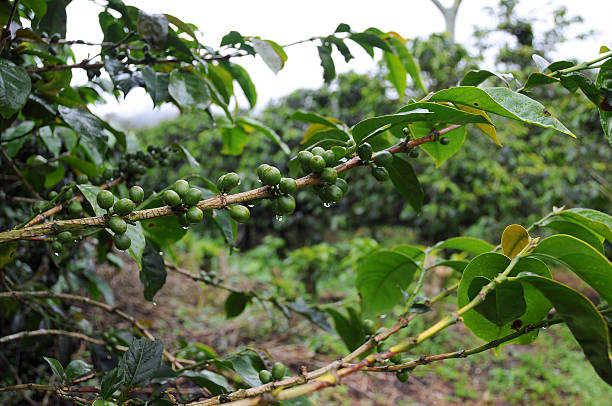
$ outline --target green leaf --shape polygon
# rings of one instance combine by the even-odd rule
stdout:
[[[106,214],[107,210],[101,208],[97,203],[97,197],[98,193],[103,190],[100,187],[89,184],[76,184],[80,191],[93,209],[96,216],[101,216]],[[117,199],[115,196],[115,202]]]
[[[287,57],[282,47],[272,41],[253,38],[251,42],[257,54],[259,54],[268,67],[276,74],[282,69],[287,58]]]
[[[351,33],[349,36],[350,39],[354,41],[358,44],[372,57],[374,56],[373,47],[379,48],[387,52],[392,52],[392,51],[387,43],[377,35],[367,32],[360,33]]]
[[[290,148],[284,143],[280,137],[274,130],[260,122],[254,119],[249,118],[245,117],[241,117],[236,120],[236,124],[240,125],[247,134],[252,132],[252,130],[258,131],[260,132],[269,138],[277,145],[278,145],[285,154],[290,154]]]
[[[328,321],[324,313],[310,306],[301,297],[293,301],[283,303],[292,311],[301,315],[317,326],[326,331],[331,332],[332,330],[331,326]]]
[[[400,253],[388,250],[381,250],[367,256],[358,264],[356,286],[361,296],[364,318],[390,311],[402,298],[402,290],[406,289],[412,280],[418,266],[413,259]]]
[[[62,145],[62,141],[58,134],[52,131],[51,127],[45,126],[38,130],[39,135],[45,145],[51,154],[55,157],[59,156],[61,149]]]
[[[432,265],[427,268],[427,270],[440,266],[443,266],[451,268],[461,274],[469,263],[468,261],[464,260],[441,260],[443,261],[436,262]]]
[[[585,242],[575,237],[567,235],[554,235],[539,242],[533,251],[533,255],[544,259],[556,261],[572,271],[600,294],[602,298],[609,302],[612,302],[612,263],[600,252]]]
[[[19,152],[23,146],[30,137],[25,135],[34,128],[35,124],[33,121],[25,121],[17,125],[17,126],[6,129],[2,137],[7,139],[16,138],[4,144],[4,146],[9,157],[14,158]]]
[[[235,372],[243,379],[245,383],[252,387],[261,385],[262,384],[259,378],[259,371],[266,368],[259,356],[253,350],[246,350],[225,357],[221,359],[230,362]]]
[[[190,380],[199,386],[208,389],[214,396],[229,392],[231,391],[231,387],[224,376],[208,370],[191,371],[187,370],[188,371],[181,372],[179,376]]]
[[[424,192],[412,166],[408,160],[395,154],[393,157],[392,165],[387,168],[392,182],[397,191],[404,197],[416,212],[420,212],[424,198]]]
[[[421,248],[407,244],[400,244],[392,248],[392,251],[398,252],[403,254],[413,259],[415,262],[424,258],[424,252]]]
[[[102,121],[96,116],[84,110],[76,108],[71,108],[60,106],[58,110],[63,121],[75,131],[80,137],[80,142],[86,149],[93,163],[99,166],[103,166],[103,157],[108,147],[108,137],[105,131],[105,127]]]
[[[155,294],[165,285],[167,273],[163,257],[151,243],[147,242],[142,255],[142,264],[140,272],[140,280],[144,288],[144,296],[146,300],[153,301]]]
[[[210,92],[203,78],[194,72],[186,72],[175,70],[170,75],[169,80],[168,91],[170,95],[178,104],[183,109],[195,109],[204,110],[209,107],[212,102]]]
[[[495,246],[481,239],[476,238],[472,237],[454,237],[438,243],[433,248],[446,248],[455,249],[467,252],[472,254],[477,255],[484,253],[489,252],[495,249]]]
[[[164,73],[160,73],[155,71],[149,66],[142,67],[142,75],[145,85],[147,91],[151,97],[153,101],[154,105],[158,105],[164,101],[168,97],[169,75]]]
[[[47,0],[46,9],[47,12],[42,16],[36,16],[34,23],[38,33],[46,32],[49,38],[56,33],[60,35],[60,38],[66,38],[66,19],[67,21],[66,8],[71,1],[72,0]]]
[[[335,66],[333,59],[331,55],[332,51],[332,47],[329,43],[325,43],[317,47],[319,57],[321,61],[321,65],[324,71],[323,75],[325,83],[330,83],[336,76]]]
[[[436,167],[438,167],[458,152],[465,140],[467,135],[467,129],[465,126],[452,130],[443,136],[449,138],[450,141],[446,146],[439,142],[430,142],[422,144],[419,147],[423,150],[435,161]],[[425,136],[435,130],[439,130],[446,126],[442,125],[434,125],[427,123],[415,123],[410,125],[408,127],[415,138],[420,138]]]
[[[199,162],[193,157],[193,156],[182,144],[178,143],[173,143],[172,146],[172,150],[178,152],[177,156],[183,158],[188,162],[190,167],[193,168],[200,166]]]
[[[343,32],[351,32],[351,29],[349,25],[345,23],[340,23],[334,32],[336,33]]]
[[[50,357],[44,357],[43,355],[43,359],[49,364],[51,368],[53,373],[59,378],[62,383],[66,382],[66,375],[64,369],[61,364],[57,359]]]
[[[102,378],[101,383],[101,390],[100,394],[103,399],[111,399],[113,394],[120,388],[124,381],[125,377],[125,370],[119,367],[116,367],[111,370]]]
[[[257,100],[257,94],[255,86],[252,81],[247,71],[238,64],[229,64],[225,66],[229,71],[234,79],[237,81],[249,103],[251,108],[255,107]]]
[[[160,366],[163,350],[163,344],[161,340],[157,339],[150,341],[145,338],[142,338],[133,340],[129,348],[124,355],[121,362],[121,366],[125,371],[125,378],[124,382],[126,387],[131,388],[141,388],[148,385],[154,372]]]
[[[209,219],[211,219],[221,233],[225,241],[228,246],[233,247],[235,242],[235,229],[232,221],[228,211],[226,210],[206,210],[205,213]]]
[[[243,151],[248,142],[248,135],[241,126],[237,125],[233,127],[225,127],[220,129],[222,135],[222,139],[224,147],[221,152],[224,154],[236,156],[242,154]]]
[[[327,308],[325,311],[331,315],[334,321],[334,327],[349,351],[353,351],[365,342],[365,335],[360,318],[357,314],[357,311],[350,306],[348,309],[349,316],[348,317],[332,308]]]
[[[138,28],[138,32],[147,43],[158,49],[164,48],[168,34],[168,22],[167,17],[163,14],[148,14],[141,10],[139,10],[137,26]]]
[[[463,315],[464,324],[478,337],[486,341],[491,341],[514,332],[513,327],[522,327],[540,322],[548,313],[551,307],[549,301],[536,289],[523,284],[523,296],[526,307],[524,312],[518,319],[520,323],[505,317],[498,320],[507,322],[501,326],[490,321],[476,310],[470,310]],[[470,288],[475,278],[479,277],[493,280],[499,273],[503,272],[510,263],[510,259],[502,254],[489,252],[477,256],[470,262],[463,272],[457,292],[459,309],[470,302]],[[515,276],[522,272],[529,272],[551,278],[550,272],[544,263],[532,257],[521,258],[511,271],[509,276]],[[513,340],[507,343],[529,344],[537,338],[538,331],[536,330]],[[501,310],[502,314],[515,315],[522,309],[522,303],[508,303],[508,300],[504,300],[505,305],[512,308]],[[512,293],[510,297],[516,297]]]
[[[501,247],[504,254],[505,255],[512,259],[517,255],[528,245],[530,238],[528,231],[520,225],[517,224],[513,224],[506,227],[503,232],[501,239]]]
[[[393,53],[389,52],[385,52],[383,55],[383,60],[388,70],[387,78],[391,83],[394,87],[398,94],[400,101],[404,99],[405,92],[406,88],[406,79],[407,73],[399,57]]]
[[[8,118],[24,107],[31,90],[31,81],[29,76],[23,68],[15,65],[11,62],[4,59],[0,59],[0,115],[5,118]]]
[[[338,124],[321,115],[316,113],[303,111],[302,110],[298,110],[291,115],[291,120],[302,122],[311,123],[315,123],[320,124],[334,128],[336,128]]]
[[[523,289],[520,283],[512,281],[499,284],[494,290],[487,294],[484,301],[473,309],[495,325],[502,326],[519,318],[526,312],[526,305],[523,293]],[[471,302],[479,293],[482,288],[491,282],[487,277],[477,276],[471,280],[468,290],[468,297]]]
[[[610,144],[612,145],[612,103],[609,99],[605,99],[599,103],[599,111],[601,124]],[[612,59],[609,59],[601,66],[596,81],[596,87],[599,89],[604,89],[612,93]]]
[[[576,222],[561,219],[557,216],[554,216],[539,225],[543,227],[551,229],[555,231],[559,234],[565,234],[573,236],[583,241],[597,249],[600,253],[605,254],[603,242],[604,238],[595,233],[588,228]]]
[[[574,208],[572,209],[563,210],[559,215],[562,217],[567,218],[589,228],[589,229],[603,237],[611,243],[612,243],[612,215],[595,210],[584,208]]]
[[[465,74],[460,82],[460,86],[477,86],[486,80],[491,77],[496,77],[502,80],[509,85],[509,81],[513,80],[512,74],[501,74],[486,70],[471,70]]]
[[[74,360],[69,363],[65,369],[65,373],[67,378],[67,381],[70,382],[75,378],[85,374],[92,369],[92,366],[81,360]]]
[[[225,302],[225,312],[227,318],[232,318],[236,317],[242,313],[246,307],[249,302],[249,296],[248,296],[242,292],[231,292],[228,296]]]
[[[546,85],[553,83],[560,82],[560,79],[545,74],[539,73],[533,73],[529,75],[529,76],[526,82],[520,90],[519,88],[519,92],[523,93],[525,91],[535,87]]]
[[[559,121],[551,115],[542,104],[522,94],[514,92],[508,88],[502,87],[497,87],[481,89],[476,87],[468,86],[461,86],[453,88],[442,90],[434,94],[430,99],[432,101],[443,101],[462,104],[472,106],[485,111],[505,117],[541,127],[553,129],[562,133],[575,137],[576,136]]]
[[[29,8],[33,11],[36,16],[36,18],[41,18],[46,14],[47,10],[47,4],[45,0],[22,0],[21,3]]]
[[[544,277],[533,275],[520,275],[518,280],[536,288],[551,302],[559,316],[564,320],[574,337],[582,348],[585,355],[599,376],[607,383],[612,386],[612,366],[609,355],[609,335],[605,320],[590,300],[577,291],[561,283]]]
[[[411,76],[413,82],[416,87],[425,93],[427,92],[420,74],[420,68],[417,62],[409,51],[404,42],[395,36],[391,35],[387,40],[394,52],[398,57],[407,73]]]
[[[567,89],[572,92],[576,92],[577,89],[581,89],[585,96],[592,102],[597,106],[599,106],[602,99],[601,95],[602,93],[591,80],[583,74],[579,72],[574,72],[567,74],[560,77],[560,81],[563,86]]]
[[[550,62],[541,56],[533,53],[532,58],[541,73],[542,72],[546,70],[549,65],[550,67]]]
[[[174,16],[169,14],[164,14],[165,17],[168,22],[174,25],[178,28],[184,32],[188,34],[196,41],[198,41],[195,33],[189,24],[186,23]]]
[[[130,255],[136,262],[140,269],[143,252],[145,248],[145,239],[143,229],[141,224],[142,223],[138,222],[134,225],[128,225],[127,229],[126,234],[131,240],[131,244],[128,252]]]
[[[352,59],[354,58],[352,54],[346,44],[345,44],[343,39],[336,37],[334,35],[326,37],[326,40],[335,45],[338,50],[342,55],[347,63]]]
[[[92,404],[92,406],[117,406],[117,404],[103,399],[96,399]]]

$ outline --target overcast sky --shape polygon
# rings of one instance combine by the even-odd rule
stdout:
[[[285,44],[315,36],[332,33],[340,22],[348,23],[355,30],[363,30],[372,26],[385,31],[396,31],[406,38],[421,37],[445,30],[442,15],[429,0],[380,1],[311,0],[306,2],[271,0],[250,1],[154,0],[125,0],[126,4],[135,6],[149,13],[168,13],[200,27],[203,44],[217,47],[223,35],[234,29],[245,35],[256,35]],[[612,45],[612,0],[522,0],[519,9],[520,15],[527,15],[542,22],[539,27],[550,21],[551,10],[562,4],[567,5],[570,15],[582,15],[586,23],[573,33],[583,32],[591,28],[597,31],[596,37],[581,43],[576,41],[562,44],[555,55],[556,59],[575,57],[586,60],[595,57],[601,44]],[[259,57],[242,57],[238,62],[248,70],[254,81],[259,95],[257,108],[261,108],[270,100],[287,94],[300,87],[317,88],[323,84],[322,73],[315,44],[307,43],[287,48],[288,61],[278,75],[271,72]],[[67,38],[101,42],[102,36],[97,17],[102,8],[89,0],[73,0],[67,9],[68,17]],[[487,6],[496,6],[498,0],[464,0],[459,10],[456,29],[456,40],[469,47],[474,25],[490,26],[494,23],[482,9]],[[143,89],[135,89],[123,100],[91,108],[99,114],[151,119],[153,104]],[[362,73],[374,69],[376,63],[360,48],[356,47],[351,49],[357,58],[345,64],[342,58],[335,55],[337,73],[353,70]],[[77,61],[98,51],[90,47],[75,46]],[[166,116],[174,111],[173,106],[167,106],[153,116]],[[83,82],[86,78],[83,71],[75,73],[75,80]],[[452,0],[440,0],[447,5]]]

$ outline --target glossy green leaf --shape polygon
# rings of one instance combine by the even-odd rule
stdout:
[[[332,47],[329,43],[325,43],[317,47],[318,53],[321,63],[320,63],[323,69],[323,75],[325,83],[330,83],[336,76],[335,65],[333,59],[331,55],[332,51]]]
[[[495,249],[495,246],[481,239],[476,238],[472,237],[454,237],[437,243],[434,247],[437,248],[446,248],[455,249],[467,252],[472,254],[477,255],[484,253],[489,252]]]
[[[551,307],[549,302],[537,289],[523,285],[523,294],[525,309],[519,317],[511,320],[505,316],[500,319],[506,322],[502,325],[498,325],[491,321],[475,310],[470,310],[463,315],[464,324],[477,336],[486,341],[491,341],[517,331],[511,327],[522,327],[540,322],[548,313]],[[457,293],[459,309],[470,302],[470,288],[475,278],[480,277],[492,280],[500,273],[504,271],[510,263],[510,258],[498,253],[488,252],[477,256],[470,262],[463,272]],[[522,272],[529,272],[549,278],[551,277],[550,271],[544,263],[534,258],[527,257],[520,259],[508,276],[515,276]],[[538,331],[536,330],[513,340],[507,343],[529,344],[537,338]],[[516,315],[522,308],[522,303],[512,305],[517,307],[505,310],[501,313]],[[511,306],[511,302],[505,301],[506,306]],[[510,297],[516,297],[512,293]]]
[[[351,33],[349,36],[350,39],[354,41],[358,44],[372,57],[374,56],[373,49],[375,47],[387,52],[392,52],[392,51],[387,43],[377,35],[369,32],[364,32],[360,33]]]
[[[66,375],[64,369],[61,364],[57,359],[50,357],[44,357],[43,355],[43,359],[49,364],[51,368],[53,373],[59,378],[62,383],[66,381]]]
[[[121,360],[121,366],[125,371],[125,378],[124,382],[126,387],[131,388],[142,388],[149,384],[154,372],[160,366],[163,350],[163,344],[161,340],[157,339],[151,341],[145,338],[134,339]]]
[[[236,317],[242,313],[246,307],[249,301],[249,296],[241,292],[231,292],[228,296],[225,302],[225,312],[227,318],[232,318]]]
[[[154,47],[160,49],[165,45],[168,34],[168,20],[164,14],[149,14],[140,9],[139,11],[137,25],[138,29],[138,33],[142,36],[145,41]]]
[[[100,167],[103,165],[103,157],[108,147],[108,138],[104,124],[101,119],[85,110],[76,108],[71,108],[60,106],[58,110],[63,121],[75,131],[80,138],[80,142],[86,149],[93,163]]]
[[[18,111],[22,109],[26,102],[31,90],[31,81],[29,76],[23,68],[15,65],[11,62],[4,59],[0,59],[0,115],[6,119]]]
[[[248,142],[248,134],[244,130],[242,126],[237,125],[233,127],[225,127],[220,129],[223,143],[224,147],[221,152],[223,154],[236,156],[241,154]]]
[[[406,88],[407,87],[406,80],[407,73],[399,57],[393,53],[389,52],[385,52],[383,55],[383,60],[388,71],[387,79],[389,80],[397,92],[400,100],[403,100]]]
[[[149,219],[147,219],[140,222],[144,234],[147,240],[154,242],[158,247],[164,251],[168,250],[173,244],[183,238],[187,231],[179,222],[177,216],[166,216]],[[138,209],[145,209],[163,206],[164,203],[160,195],[145,203]]]
[[[559,316],[563,319],[583,350],[586,357],[592,365],[599,376],[607,383],[612,386],[612,367],[609,354],[609,335],[605,320],[591,301],[579,292],[557,281],[536,275],[522,275],[517,279],[526,285],[529,284],[537,289],[551,302]]]
[[[214,396],[229,392],[231,391],[231,387],[224,376],[204,369],[197,371],[188,371],[181,372],[179,376],[190,380],[199,386],[208,389]]]
[[[522,94],[513,91],[504,87],[496,87],[483,89],[470,86],[461,86],[453,88],[442,90],[434,94],[430,99],[432,101],[443,101],[462,104],[472,106],[491,113],[541,127],[553,129],[562,133],[575,137],[576,136],[559,121],[550,114],[542,104]]]
[[[299,314],[304,317],[317,326],[326,331],[331,332],[332,330],[331,326],[328,321],[324,313],[309,305],[305,302],[303,298],[299,297],[295,301],[285,302],[284,305],[288,307],[292,311]]]
[[[81,360],[73,360],[66,366],[65,371],[66,377],[68,382],[70,382],[75,378],[85,374],[92,369],[92,366]]]
[[[101,383],[101,389],[100,394],[103,399],[111,399],[113,394],[120,388],[124,381],[125,375],[125,369],[118,367],[116,367],[111,370],[102,378]]]
[[[229,64],[225,66],[230,72],[233,78],[237,81],[241,88],[252,109],[256,105],[257,99],[257,94],[255,86],[252,81],[247,71],[239,65],[235,64]]]
[[[102,399],[96,399],[92,404],[92,406],[117,406],[117,404],[113,402]]]
[[[260,122],[254,119],[249,118],[245,117],[241,117],[236,120],[236,124],[241,125],[243,129],[247,133],[251,133],[252,131],[256,131],[260,132],[269,138],[277,145],[278,145],[285,154],[289,154],[290,150],[288,146],[284,143],[280,137],[274,130]]]
[[[45,0],[21,0],[21,4],[25,5],[33,11],[37,18],[41,18],[46,14],[47,10],[47,4]]]
[[[550,64],[551,63],[541,56],[533,53],[532,58],[538,68],[539,71],[541,72],[545,71]]]
[[[209,107],[212,101],[210,91],[203,78],[194,72],[186,72],[175,70],[170,74],[168,87],[168,91],[170,95],[178,104],[183,109],[198,109],[203,110]]]
[[[432,265],[427,268],[428,270],[439,266],[442,266],[451,268],[459,273],[463,273],[464,270],[469,263],[468,261],[464,260],[441,260],[443,261],[436,262]]]
[[[460,82],[460,86],[477,86],[482,83],[486,80],[492,77],[496,77],[502,80],[507,84],[514,79],[511,74],[502,74],[486,70],[471,70],[466,73]]]
[[[413,259],[415,262],[423,259],[425,252],[420,248],[412,245],[406,244],[400,244],[392,248],[392,251],[398,252],[403,254]]]
[[[165,285],[167,273],[163,257],[151,243],[147,242],[142,255],[141,268],[139,276],[144,289],[143,291],[145,299],[152,302],[155,294]]]
[[[453,130],[445,134],[444,137],[447,137],[450,141],[446,146],[439,142],[430,142],[422,144],[419,147],[428,155],[433,159],[437,168],[447,160],[457,153],[465,141],[467,134],[467,128],[464,126]],[[433,131],[442,129],[445,125],[433,125],[426,123],[415,123],[410,125],[408,127],[415,138],[420,138],[425,136]]]
[[[225,357],[221,360],[230,362],[234,370],[243,380],[247,384],[252,387],[261,385],[262,384],[259,378],[259,371],[266,368],[258,354],[251,350],[246,350]]]
[[[610,144],[612,145],[612,103],[609,99],[605,99],[599,103],[599,110],[601,125],[607,137]],[[604,89],[608,92],[612,92],[612,59],[608,59],[600,68],[596,81],[596,87],[599,89]]]
[[[560,79],[541,73],[533,73],[529,75],[527,80],[523,86],[518,92],[524,92],[532,88],[549,84],[554,83],[560,82]]]
[[[348,47],[345,43],[343,39],[336,37],[332,35],[333,36],[329,36],[325,39],[334,45],[335,45],[338,50],[342,55],[347,63],[352,59],[354,58]]]
[[[2,137],[3,141],[3,146],[6,150],[9,157],[14,158],[19,152],[28,139],[27,133],[34,129],[35,123],[32,121],[25,121],[17,125],[17,126],[6,129]],[[12,140],[4,143],[5,138],[6,139]]]
[[[215,225],[219,230],[224,238],[225,242],[228,246],[233,247],[235,242],[236,237],[234,224],[227,210],[206,210],[205,213],[208,218],[212,220]]]
[[[495,325],[502,326],[519,318],[526,312],[526,305],[521,284],[517,282],[504,282],[496,287],[493,291],[487,294],[484,301],[473,309]],[[468,289],[468,298],[470,301],[477,296],[482,288],[492,281],[488,278],[480,276],[476,276],[472,279]]]
[[[334,328],[346,346],[349,351],[353,351],[365,342],[365,334],[362,327],[360,318],[358,315],[356,310],[351,307],[347,308],[349,316],[346,316],[342,313],[331,308],[327,308],[325,311],[331,315],[334,322]]]
[[[336,129],[337,124],[329,119],[323,116],[316,113],[310,112],[306,112],[301,110],[297,110],[292,114],[291,119],[292,120],[301,122],[322,124],[322,125],[331,127]]]
[[[182,144],[178,143],[173,143],[172,146],[172,150],[177,152],[177,156],[183,158],[189,163],[190,167],[194,168],[200,166],[199,162],[194,158],[191,154]]]
[[[425,93],[427,92],[420,74],[420,67],[406,46],[405,42],[393,35],[390,35],[387,39],[389,44],[401,62],[405,70],[410,76],[415,86],[420,90]]]
[[[579,88],[587,98],[597,106],[599,106],[601,99],[601,94],[602,92],[598,89],[593,81],[580,72],[573,72],[568,74],[560,76],[560,81],[563,86],[570,91],[575,93]]]
[[[178,18],[172,15],[168,14],[164,14],[165,17],[168,22],[174,25],[178,28],[184,32],[188,34],[197,42],[197,38],[195,33],[191,26]]]
[[[286,54],[284,52],[280,46],[272,41],[268,40],[264,40],[253,38],[251,42],[257,54],[259,54],[268,67],[276,74],[282,69],[287,58]]]
[[[540,225],[542,227],[551,229],[555,231],[559,234],[565,234],[573,236],[589,244],[603,254],[605,253],[604,251],[603,238],[596,234],[588,228],[576,222],[561,219],[557,216],[554,216]]]
[[[575,208],[564,210],[559,214],[562,217],[569,219],[589,228],[589,229],[603,237],[607,240],[612,243],[612,216],[606,213],[591,209],[583,208]]]
[[[612,302],[612,264],[603,254],[593,247],[575,237],[567,235],[554,235],[539,242],[539,243],[533,251],[533,255],[544,259],[556,261],[572,271],[600,294],[602,298],[609,302]]]
[[[168,96],[169,74],[157,72],[148,66],[142,67],[142,77],[144,81],[146,89],[153,101],[154,105],[158,105],[164,101]]]
[[[97,194],[102,190],[100,187],[89,184],[76,184],[80,191],[93,209],[96,216],[101,216],[106,214],[107,210],[101,208],[97,203]],[[115,202],[117,199],[115,196]]]
[[[418,266],[413,259],[400,253],[388,250],[381,250],[367,256],[358,264],[356,286],[361,296],[364,318],[390,311],[402,298],[402,290],[406,289],[412,280]]]
[[[506,227],[502,233],[501,244],[502,252],[511,259],[518,255],[529,243],[530,239],[528,231],[523,227],[517,224],[513,224]]]
[[[131,244],[128,252],[130,255],[136,262],[140,269],[141,265],[141,261],[143,253],[145,246],[145,239],[142,226],[140,222],[136,222],[136,225],[128,225],[127,229],[126,234],[131,240]]]
[[[66,11],[66,7],[70,2],[72,0],[47,0],[46,10],[47,12],[42,16],[35,16],[34,24],[38,33],[46,32],[49,37],[56,33],[60,35],[60,38],[66,38],[66,24],[67,18]]]
[[[424,198],[424,192],[420,183],[412,166],[408,160],[395,154],[391,165],[387,168],[391,181],[396,189],[407,201],[416,212],[420,212]]]
[[[62,141],[58,134],[52,131],[51,127],[47,126],[44,126],[37,131],[41,139],[51,154],[55,157],[59,156],[61,149],[62,145]]]

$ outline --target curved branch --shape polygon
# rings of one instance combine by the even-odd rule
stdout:
[[[47,335],[56,335],[67,336],[100,345],[105,345],[105,341],[93,338],[81,333],[54,329],[38,329],[40,330],[28,331],[23,331],[10,335],[5,336],[0,338],[0,343],[4,343],[18,339],[36,336]]]

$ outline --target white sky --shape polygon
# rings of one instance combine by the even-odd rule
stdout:
[[[125,0],[126,4],[135,6],[149,13],[168,13],[200,27],[203,44],[217,47],[223,35],[234,29],[245,35],[256,35],[284,44],[314,36],[331,34],[340,22],[348,23],[355,30],[363,30],[372,26],[385,31],[396,31],[406,38],[421,37],[445,30],[442,15],[429,0],[380,1],[312,0],[306,2],[271,0],[249,1],[239,0],[227,1],[179,0]],[[248,70],[258,91],[258,110],[270,100],[288,94],[298,88],[317,88],[323,84],[322,72],[315,44],[307,43],[287,48],[288,61],[278,75],[273,74],[260,58],[242,57],[238,62]],[[520,14],[530,16],[544,23],[551,20],[549,13],[559,5],[567,5],[570,15],[580,14],[586,22],[575,33],[596,29],[597,36],[581,44],[576,41],[562,44],[555,55],[556,59],[575,57],[585,60],[591,59],[598,53],[600,45],[612,46],[612,0],[522,0],[518,9]],[[67,8],[68,18],[67,39],[81,39],[94,42],[103,39],[97,17],[102,8],[89,0],[74,0]],[[143,89],[134,89],[125,100],[118,101],[110,100],[108,104],[91,108],[98,114],[125,117],[161,118],[174,112],[174,106],[164,106],[159,114],[152,114],[153,104]],[[456,27],[456,40],[469,47],[474,25],[487,26],[494,24],[482,9],[487,6],[495,6],[498,0],[464,0],[459,10]],[[375,68],[376,64],[360,47],[350,47],[356,58],[345,64],[342,56],[334,55],[337,74],[351,70],[364,73]],[[77,61],[99,51],[90,47],[75,46]],[[85,72],[74,72],[76,81],[86,81]],[[448,5],[452,0],[440,0]]]

